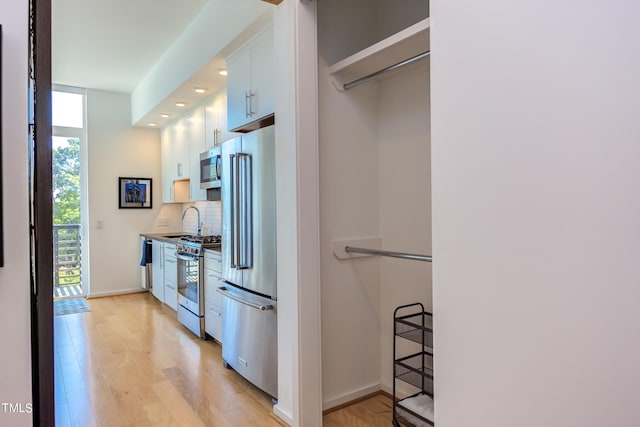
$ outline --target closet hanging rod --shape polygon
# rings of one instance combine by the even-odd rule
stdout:
[[[430,55],[430,51],[426,51],[413,57],[396,64],[390,66],[378,71],[343,85],[344,90],[348,90],[370,81],[376,78],[383,76],[426,58]]]
[[[345,252],[350,253],[356,253],[372,255],[378,255],[397,258],[407,259],[428,262],[432,262],[432,256],[399,252],[362,248],[347,246],[345,246]]]

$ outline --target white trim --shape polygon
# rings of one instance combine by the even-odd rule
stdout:
[[[321,321],[319,211],[319,179],[318,154],[316,3],[305,0],[285,0],[276,9],[274,15],[274,35],[276,78],[276,173],[278,221],[277,230],[279,307],[278,320],[278,403],[274,413],[293,426],[313,427],[322,425]]]
[[[328,410],[336,407],[356,400],[361,398],[383,390],[382,386],[378,383],[362,388],[341,396],[330,399],[325,402],[323,406],[323,410]]]
[[[293,424],[293,419],[290,413],[286,413],[279,408],[278,405],[274,405],[273,410],[274,414],[283,422],[284,422],[290,426],[294,425]]]
[[[319,159],[318,102],[317,2],[298,0],[296,4],[295,17],[295,75],[297,180],[298,286],[298,421],[300,426],[310,427],[322,425],[322,399],[321,299],[320,256]]]
[[[62,85],[57,84],[53,84],[52,87],[52,91],[64,92],[71,93],[86,95],[86,90],[87,89],[78,87]]]
[[[86,130],[83,128],[79,128],[60,126],[52,126],[52,137],[65,137],[83,139],[86,135]]]

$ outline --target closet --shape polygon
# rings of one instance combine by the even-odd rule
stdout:
[[[418,302],[431,312],[431,263],[345,252],[347,246],[431,255],[431,184],[429,79],[429,17],[428,2],[424,0],[320,0],[317,5],[318,21],[318,60],[321,260],[323,405],[327,409],[381,390],[392,393],[394,373],[393,349],[394,331],[394,310],[397,306]],[[382,70],[407,60],[411,62],[387,72]]]

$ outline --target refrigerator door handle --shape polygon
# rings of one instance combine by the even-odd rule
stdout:
[[[242,265],[241,253],[243,244],[242,239],[243,239],[242,232],[241,206],[242,188],[240,164],[241,164],[241,157],[242,153],[238,153],[234,155],[235,161],[234,170],[235,168],[235,186],[233,194],[235,196],[234,205],[234,241],[235,249],[233,267],[240,269]]]
[[[242,165],[240,175],[242,181],[240,193],[242,194],[241,201],[242,205],[238,208],[243,212],[240,218],[240,239],[242,246],[239,257],[239,269],[250,269],[252,266],[253,244],[253,219],[252,215],[253,207],[252,170],[251,155],[244,153],[238,153],[239,160],[238,163]]]
[[[231,293],[227,291],[227,287],[220,287],[215,290],[220,294],[240,303],[256,309],[262,311],[267,311],[273,309],[273,305],[269,304],[260,304],[250,301],[246,300]]]
[[[236,156],[235,154],[229,154],[230,162],[229,160],[230,170],[229,172],[230,176],[230,193],[231,197],[230,210],[230,216],[231,220],[230,229],[230,267],[235,269],[237,265],[236,252],[237,245],[236,238],[237,240],[236,225],[236,207],[237,179]]]

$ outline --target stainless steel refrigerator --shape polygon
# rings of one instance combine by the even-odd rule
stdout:
[[[225,364],[230,366],[255,385],[274,397],[277,397],[277,346],[276,223],[275,174],[275,138],[274,125],[251,132],[222,144],[222,277],[226,284],[217,290],[224,295],[223,309],[222,354]]]

